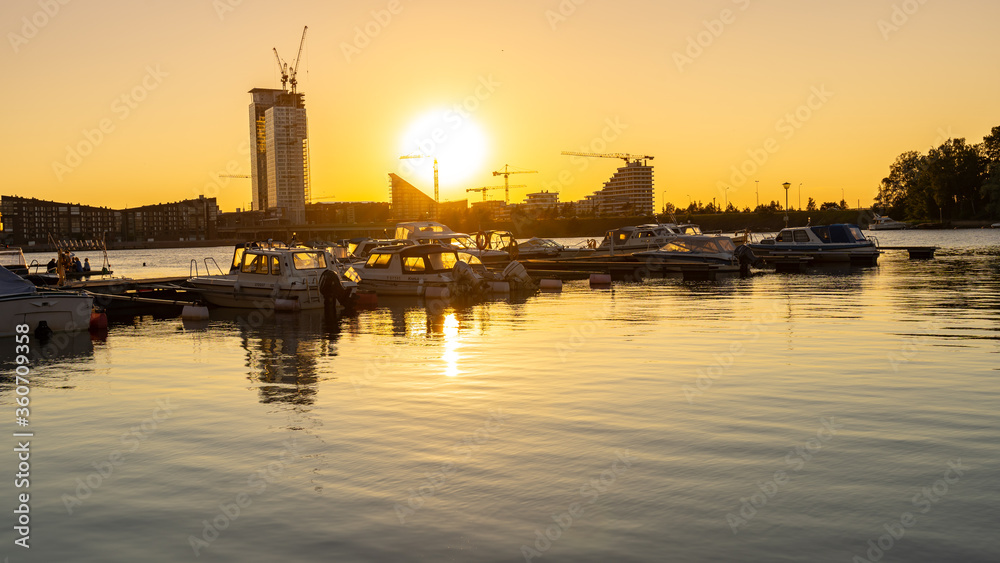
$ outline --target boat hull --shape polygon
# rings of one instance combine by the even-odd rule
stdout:
[[[305,286],[294,289],[282,289],[274,284],[254,284],[242,283],[238,284],[234,276],[215,276],[211,277],[196,277],[188,280],[188,284],[199,293],[204,301],[213,306],[229,308],[269,308],[294,310],[319,309],[324,307],[326,302],[318,286]],[[338,308],[343,308],[343,304],[337,301]]]
[[[72,332],[88,330],[93,306],[93,298],[87,295],[71,293],[35,294],[12,295],[0,297],[0,336],[10,336],[16,334],[16,325],[28,324],[30,334],[34,334],[43,321],[53,332]]]
[[[798,257],[807,257],[811,259],[811,264],[831,264],[876,265],[880,252],[873,246],[841,246],[833,244],[818,246],[751,244],[750,247],[754,254],[765,260]]]

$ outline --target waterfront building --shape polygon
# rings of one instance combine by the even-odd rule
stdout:
[[[251,144],[251,169],[253,210],[267,211],[269,216],[280,218],[289,223],[297,224],[305,221],[305,207],[309,199],[309,162],[307,120],[303,94],[274,89],[255,88],[250,91],[252,98],[249,108]]]
[[[10,244],[24,245],[45,244],[50,235],[56,239],[122,241],[177,240],[201,240],[214,238],[216,221],[219,211],[215,198],[200,198],[171,203],[149,205],[135,208],[119,209],[4,195],[0,199],[0,219],[3,225],[3,239]]]
[[[592,209],[597,216],[632,216],[653,215],[653,175],[652,166],[641,160],[637,159],[628,161],[623,167],[619,167],[614,175],[605,183],[603,188],[580,202],[581,207]]]

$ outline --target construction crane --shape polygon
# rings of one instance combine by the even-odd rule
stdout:
[[[251,178],[251,176],[247,174],[219,174],[218,177],[223,178]]]
[[[277,48],[272,48],[276,58],[279,70],[281,74],[282,90],[285,91],[287,82],[289,77],[288,72],[288,67],[287,63],[283,62],[280,57],[276,49]]]
[[[523,188],[528,187],[525,185],[514,185],[510,186],[487,186],[476,188],[470,188],[465,191],[468,192],[482,192],[483,202],[487,201],[487,194],[486,192],[490,190],[505,189],[509,190],[511,188]]]
[[[621,158],[627,163],[633,162],[638,162],[641,160],[653,160],[655,156],[643,155],[635,155],[624,153],[589,153],[569,151],[562,151],[561,154],[571,156],[595,157],[614,158]]]
[[[276,49],[273,49],[281,74],[282,90],[286,91],[286,84],[291,83],[291,93],[295,94],[297,83],[296,75],[298,69],[305,38],[308,27],[305,25],[297,54],[291,65],[281,59]]]
[[[505,203],[509,204],[509,174],[526,173],[538,173],[538,171],[532,170],[510,170],[510,166],[505,164],[503,170],[492,172],[493,176],[498,176],[503,175],[505,179]]]
[[[403,159],[433,158],[434,195],[435,202],[439,202],[439,191],[438,168],[438,162],[436,158],[421,154],[412,154],[410,155],[404,155],[398,158]]]
[[[300,61],[301,63],[301,56],[308,27],[304,25],[303,33],[300,42],[298,52],[292,66],[289,69],[289,82],[291,86],[291,92],[292,94],[296,93],[297,80],[296,77]]]

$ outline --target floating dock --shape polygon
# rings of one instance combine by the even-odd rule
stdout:
[[[49,289],[84,291],[94,296],[94,305],[105,309],[109,316],[124,316],[149,315],[171,317],[179,315],[184,306],[198,301],[198,295],[177,286],[189,278],[186,276],[137,279],[123,278],[106,278],[71,281],[62,286],[41,286],[40,290]]]
[[[668,277],[679,276],[686,280],[704,280],[713,281],[722,277],[739,275],[741,268],[737,265],[731,265],[692,261],[677,261],[663,262],[640,260],[629,255],[617,258],[605,256],[598,259],[580,258],[561,260],[526,260],[521,263],[533,278],[555,278],[564,280],[589,279],[591,274],[607,274],[617,281],[637,281],[651,277]]]

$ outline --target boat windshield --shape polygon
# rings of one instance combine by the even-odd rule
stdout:
[[[862,242],[867,240],[859,227],[853,225],[849,227],[849,231],[856,241]]]
[[[735,247],[730,239],[726,238],[711,238],[679,237],[664,245],[660,250],[667,252],[714,253],[729,253],[735,251]]]
[[[296,270],[317,269],[325,269],[327,266],[325,255],[323,252],[297,252],[293,254],[293,265]]]
[[[438,272],[449,271],[453,269],[458,260],[457,254],[452,252],[445,252],[441,253],[434,253],[427,256],[428,261],[430,264],[429,272]]]

